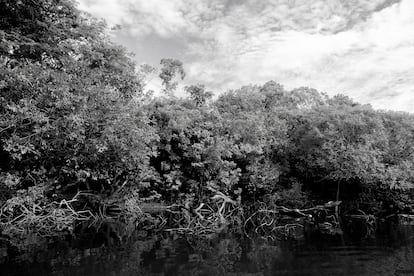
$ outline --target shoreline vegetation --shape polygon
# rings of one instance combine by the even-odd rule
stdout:
[[[80,13],[73,2],[68,0],[52,0],[36,1],[3,1],[0,16],[0,242],[20,248],[46,240],[81,234],[85,231],[104,231],[122,241],[137,230],[167,231],[208,236],[225,231],[237,231],[248,236],[254,234],[274,239],[294,238],[307,230],[333,235],[362,223],[368,235],[374,231],[377,220],[401,219],[408,225],[414,214],[414,114],[376,110],[369,105],[362,105],[343,95],[330,96],[305,86],[289,91],[273,80],[261,85],[250,85],[222,93],[217,97],[202,84],[185,86],[186,98],[173,96],[179,81],[185,78],[184,64],[174,59],[162,59],[160,70],[147,65],[137,66],[125,49],[111,42],[105,33],[105,23]],[[158,98],[145,90],[146,79],[157,74],[164,86]]]

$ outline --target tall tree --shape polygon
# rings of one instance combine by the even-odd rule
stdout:
[[[189,95],[190,99],[199,107],[205,105],[209,99],[210,100],[214,94],[210,91],[206,91],[206,89],[204,85],[199,84],[197,85],[193,85],[187,86],[186,85],[185,90]]]
[[[173,59],[170,58],[166,59],[162,59],[160,63],[162,66],[159,76],[161,79],[164,86],[164,92],[168,94],[172,94],[177,87],[178,83],[178,82],[174,80],[178,77],[179,78],[184,79],[185,75],[185,73],[182,62],[176,59]]]

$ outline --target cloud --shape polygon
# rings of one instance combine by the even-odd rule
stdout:
[[[162,0],[140,1],[130,0],[80,0],[80,8],[107,20],[110,25],[124,25],[128,31],[137,36],[143,36],[154,33],[165,37],[179,35],[211,35],[211,30],[215,30],[219,27],[225,25],[236,30],[293,30],[312,32],[322,31],[327,32],[337,32],[349,28],[375,11],[380,10],[397,1],[393,0],[360,0],[356,1],[328,0],[311,1],[305,0],[250,0],[244,1],[224,0],[176,0],[172,1]]]
[[[161,0],[144,1],[122,0],[107,0],[103,3],[96,0],[81,0],[81,8],[106,19],[113,25],[120,23],[123,27],[115,39],[122,43],[127,41],[121,37],[130,36],[141,46],[128,45],[131,50],[162,58],[166,52],[185,61],[188,82],[205,83],[208,88],[220,91],[251,83],[261,83],[273,79],[283,84],[289,89],[300,86],[310,86],[330,94],[343,93],[365,103],[371,103],[378,108],[402,110],[414,112],[414,79],[410,73],[414,71],[414,22],[414,0],[366,0],[362,1],[322,0],[311,1],[305,0],[248,0],[244,1],[226,0],[177,0],[173,1]],[[163,46],[154,49],[145,39],[158,37]]]

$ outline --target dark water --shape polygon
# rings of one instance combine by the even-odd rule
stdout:
[[[205,239],[163,234],[144,238],[145,234],[123,245],[93,245],[93,239],[74,242],[68,248],[68,242],[50,245],[49,248],[36,252],[28,250],[26,254],[20,255],[13,261],[9,259],[13,252],[0,251],[0,257],[3,263],[0,267],[0,275],[157,275],[299,275],[414,275],[414,226],[387,226],[379,231],[376,237],[366,238],[345,236],[333,238],[312,237],[301,241],[268,241],[259,238],[252,240],[245,239],[231,235],[224,235]]]

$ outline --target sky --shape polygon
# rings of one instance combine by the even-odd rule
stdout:
[[[175,58],[183,61],[186,74],[185,84],[204,84],[209,89],[217,93],[251,84],[263,84],[271,79],[279,83],[289,90],[301,86],[311,87],[330,95],[345,94],[362,103],[368,103],[379,109],[414,112],[414,0],[225,0],[78,0],[80,9],[107,21],[109,27],[118,26],[109,32],[112,39],[134,53],[137,64],[146,63],[157,67],[162,58]],[[150,86],[156,87],[160,84],[155,80]]]

